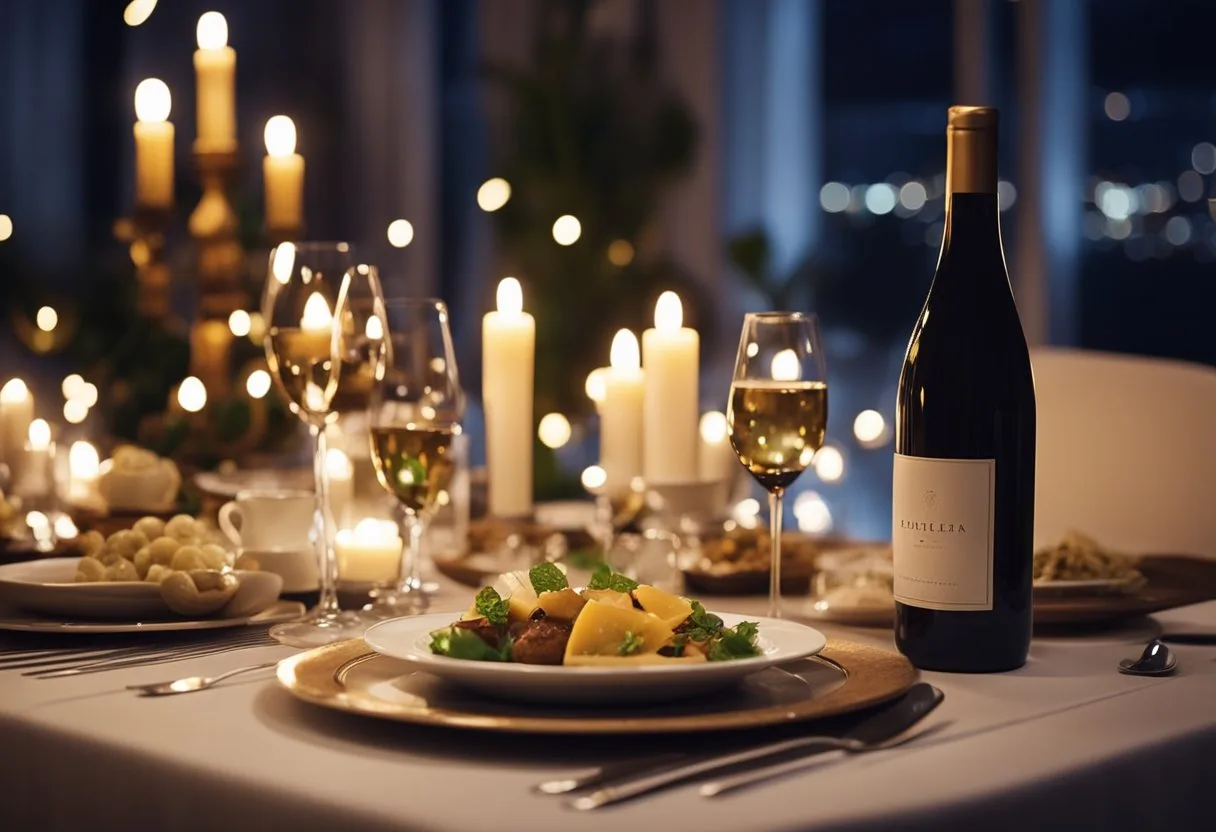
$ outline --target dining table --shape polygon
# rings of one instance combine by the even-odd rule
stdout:
[[[1176,644],[1178,669],[1172,676],[1149,678],[1118,674],[1118,660],[1136,655],[1155,633],[1216,631],[1216,601],[1159,613],[1114,629],[1034,639],[1026,666],[1013,672],[977,675],[922,672],[946,697],[926,723],[933,731],[899,747],[858,755],[826,754],[802,771],[723,796],[703,797],[692,783],[594,811],[575,811],[561,798],[533,792],[538,781],[657,751],[707,750],[729,740],[712,734],[598,737],[510,734],[403,724],[323,709],[292,697],[269,670],[235,678],[209,690],[161,698],[138,697],[125,686],[288,658],[297,650],[272,643],[160,664],[64,678],[34,678],[0,669],[0,830],[443,830],[447,832],[645,830],[669,831],[951,829],[1196,830],[1216,827],[1216,646]],[[819,624],[828,637],[894,650],[891,631]],[[457,612],[466,607],[473,590],[442,579],[432,610]],[[712,598],[711,609],[761,614],[765,598]],[[24,633],[0,637],[0,647],[20,646]]]

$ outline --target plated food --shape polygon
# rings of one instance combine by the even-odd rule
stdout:
[[[706,594],[729,595],[762,594],[768,591],[769,569],[771,554],[771,537],[766,530],[745,528],[731,523],[721,534],[707,537],[701,542],[701,557],[693,566],[684,570],[685,581],[692,591]],[[803,594],[808,592],[819,548],[808,536],[788,532],[782,535],[782,592],[788,594]]]
[[[587,588],[571,588],[564,570],[554,563],[540,563],[529,570],[506,573],[492,586],[482,589],[460,619],[430,633],[430,652],[451,659],[545,665],[596,667],[685,664],[726,661],[759,656],[757,621],[740,621],[729,627],[721,617],[708,612],[700,603],[633,580],[602,565],[593,573]]]
[[[1145,577],[1137,567],[1137,559],[1104,547],[1092,538],[1077,531],[1068,531],[1059,543],[1034,552],[1034,582],[1036,587],[1056,585],[1087,586],[1099,587],[1106,584],[1129,592],[1145,584]]]

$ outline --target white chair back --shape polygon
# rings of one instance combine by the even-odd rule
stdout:
[[[1070,528],[1087,534],[1110,548],[1131,553],[1216,555],[1216,369],[1180,361],[1085,351],[1045,348],[1032,351],[1037,403],[1037,441],[1035,531],[1036,547],[1056,542]]]

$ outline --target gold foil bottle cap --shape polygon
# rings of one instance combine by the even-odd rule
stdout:
[[[948,128],[952,130],[996,130],[999,123],[999,112],[996,108],[984,106],[959,106],[951,106],[948,111]]]

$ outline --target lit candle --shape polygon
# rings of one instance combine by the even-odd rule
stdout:
[[[100,466],[100,458],[97,449],[87,441],[76,441],[70,447],[68,456],[70,477],[68,491],[69,502],[76,504],[89,504],[97,501],[98,497],[96,490]]]
[[[306,301],[302,315],[298,332],[290,333],[286,345],[289,357],[294,363],[310,365],[327,360],[331,355],[333,332],[333,316],[326,298],[319,292],[313,292]]]
[[[190,372],[201,379],[207,389],[222,398],[227,393],[231,380],[229,371],[230,359],[230,348],[233,338],[227,320],[198,320],[191,329]]]
[[[24,456],[24,448],[33,417],[34,407],[33,397],[27,385],[19,377],[8,381],[0,390],[0,463],[8,464],[13,482],[17,478]]]
[[[522,311],[522,288],[514,277],[506,277],[497,287],[497,310],[487,313],[483,320],[483,346],[482,387],[484,414],[486,428],[489,513],[499,517],[518,517],[531,515],[532,509],[533,469],[533,411],[535,322],[533,316]]]
[[[699,426],[700,440],[699,467],[700,481],[705,482],[723,483],[733,478],[737,470],[738,462],[729,441],[727,419],[721,411],[710,411],[702,415]]]
[[[225,17],[218,12],[210,11],[199,17],[196,31],[198,48],[194,55],[197,91],[197,131],[196,148],[201,151],[222,152],[233,151],[236,147],[235,73],[236,59],[235,51],[227,45],[228,27]]]
[[[263,163],[266,227],[274,231],[293,232],[301,228],[303,223],[302,210],[304,170],[304,158],[295,151],[297,136],[295,125],[288,116],[276,115],[268,120],[264,132],[264,137],[267,153]]]
[[[642,475],[643,402],[644,386],[637,338],[631,331],[623,329],[616,333],[611,346],[609,367],[603,374],[604,391],[600,411],[601,425],[600,466],[605,472],[607,489],[614,490],[628,488],[634,478]]]
[[[698,481],[699,361],[699,335],[694,329],[683,327],[683,312],[679,296],[669,291],[660,295],[655,308],[655,327],[643,333],[643,366],[645,375],[643,479],[649,484],[691,483]]]
[[[335,523],[340,526],[348,520],[347,515],[354,496],[354,467],[350,458],[344,451],[338,448],[327,449],[325,464],[329,479],[329,497],[331,513]]]
[[[135,200],[138,206],[163,209],[172,206],[174,185],[174,125],[167,120],[171,109],[171,94],[164,82],[154,77],[140,82],[135,91],[135,108],[138,121],[134,126],[136,179]]]
[[[53,480],[53,458],[54,448],[49,424],[44,419],[34,419],[30,424],[28,430],[28,442],[24,444],[25,458],[21,467],[22,473],[15,490],[24,498],[44,498],[50,493]]]
[[[343,582],[384,584],[396,581],[400,574],[403,545],[395,524],[391,521],[366,518],[358,523],[354,529],[343,529],[337,532],[335,539],[335,551],[337,556],[339,577]]]

